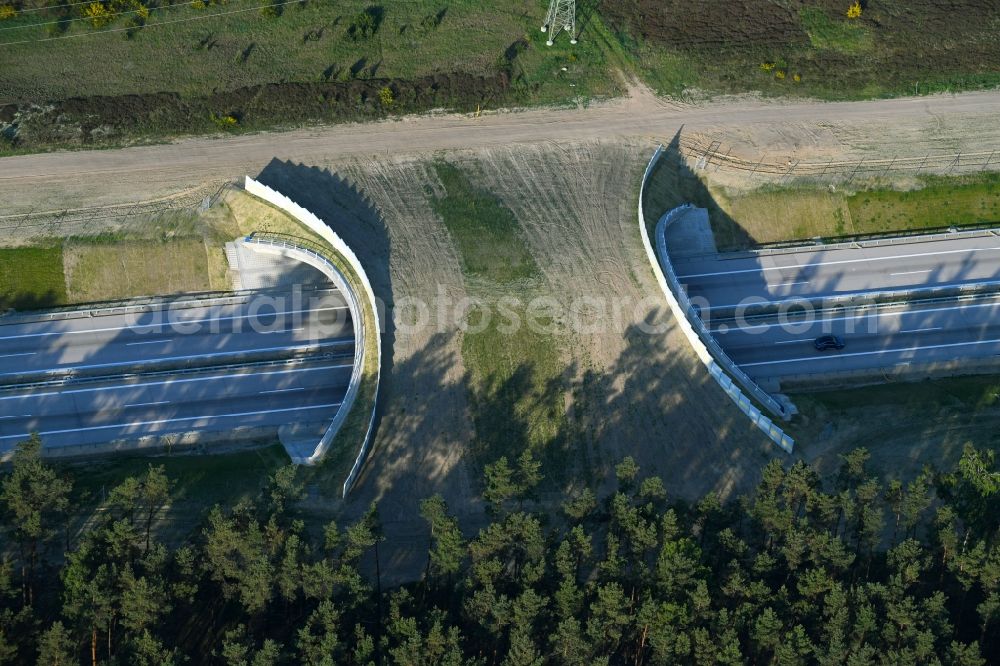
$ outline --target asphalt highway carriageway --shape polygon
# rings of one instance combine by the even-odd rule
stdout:
[[[1000,356],[1000,298],[994,293],[1000,286],[1000,238],[990,235],[937,240],[922,240],[874,247],[826,248],[811,246],[791,253],[678,258],[674,266],[715,339],[745,372],[758,379],[960,361]],[[970,297],[919,297],[908,301],[860,306],[831,307],[832,298],[847,296],[877,297],[892,292],[961,286],[982,292]],[[837,334],[846,343],[843,350],[817,351],[812,344],[817,336]],[[743,303],[763,303],[771,306],[769,313],[739,317],[733,307]]]
[[[176,300],[151,312],[132,312],[6,324],[0,323],[0,454],[5,454],[32,432],[39,432],[46,447],[80,445],[179,432],[231,430],[239,426],[277,426],[290,423],[330,421],[337,412],[351,376],[354,354],[353,323],[341,293],[327,288],[302,292],[269,292],[250,295],[244,302]]]
[[[1000,236],[986,235],[922,242],[918,241],[872,247],[828,248],[809,246],[798,251],[748,256],[723,254],[695,257],[677,257],[673,264],[680,281],[687,289],[690,297],[712,311],[730,309],[742,303],[799,299],[812,299],[853,294],[869,294],[897,290],[988,283],[1000,284]]]

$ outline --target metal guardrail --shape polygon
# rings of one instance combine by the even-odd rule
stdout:
[[[325,353],[308,356],[207,366],[161,370],[155,370],[150,372],[85,376],[66,376],[24,383],[0,385],[0,393],[15,393],[21,391],[48,388],[62,388],[101,383],[113,380],[134,380],[216,373],[237,370],[287,366],[320,361],[328,361],[347,358],[348,354]]]
[[[746,318],[765,316],[773,316],[798,304],[813,306],[812,313],[839,308],[887,305],[896,305],[951,300],[965,299],[976,296],[995,296],[1000,285],[1000,280],[989,280],[949,285],[918,287],[880,291],[847,292],[840,294],[824,294],[813,297],[807,296],[798,296],[739,306],[710,306],[706,308],[711,314],[713,319],[718,315],[719,321],[734,317],[739,312]]]
[[[657,247],[661,249],[662,259],[658,259],[650,241],[643,210],[645,189],[648,178],[663,152],[663,147],[659,146],[647,167],[640,188],[638,215],[641,236],[653,271],[682,331],[710,374],[743,412],[750,418],[751,422],[789,454],[794,450],[794,440],[790,437],[748,399],[723,368],[723,364],[739,379],[749,382],[748,390],[764,405],[785,419],[790,417],[783,406],[757,386],[747,375],[737,368],[711,337],[700,318],[695,315],[685,292],[680,287],[666,253],[664,234],[666,225],[693,207],[689,204],[667,212],[657,225]],[[713,354],[716,350],[720,355],[717,360]]]
[[[187,294],[177,298],[151,297],[51,308],[41,311],[13,311],[0,314],[0,325],[11,325],[116,315],[151,312],[167,308],[180,309],[190,309],[216,305],[238,304],[246,301],[258,292],[252,289],[232,292],[207,292]]]
[[[932,306],[940,304],[960,304],[983,300],[997,300],[1000,296],[998,291],[946,296],[911,299],[882,300],[852,304],[839,304],[807,310],[793,310],[782,313],[775,312],[743,313],[741,319],[747,323],[768,324],[780,315],[789,323],[802,322],[811,318],[822,318],[827,315],[838,316],[850,315],[859,318],[872,315],[878,312],[896,308],[918,306]],[[711,319],[713,323],[730,323],[737,322],[739,318],[734,315],[713,315]]]
[[[824,239],[818,238],[811,242],[799,241],[778,244],[752,249],[725,253],[719,258],[726,259],[734,259],[755,256],[765,256],[796,253],[805,250],[832,250],[880,247],[981,237],[1000,235],[1000,231],[994,222],[974,228],[950,229],[946,231],[923,232],[907,231],[895,233],[891,236],[873,236],[839,237],[828,242]]]

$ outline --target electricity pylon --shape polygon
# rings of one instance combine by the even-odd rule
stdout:
[[[545,22],[541,28],[541,32],[548,32],[547,46],[552,46],[556,33],[561,29],[571,32],[570,43],[576,45],[575,10],[575,0],[551,0]]]

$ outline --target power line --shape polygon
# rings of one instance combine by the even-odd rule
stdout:
[[[94,18],[105,19],[109,19],[113,17],[139,13],[143,11],[157,11],[161,9],[185,8],[187,3],[179,3],[156,8],[142,7],[138,9],[110,13],[97,17],[75,17],[71,18],[67,17],[53,21],[41,22],[26,24],[0,27],[0,31],[4,31],[24,29],[43,26],[69,23],[79,21],[90,21]],[[92,4],[97,0],[90,0],[87,2],[75,4]]]
[[[6,42],[0,42],[0,47],[5,46],[52,41],[62,39],[90,36],[107,33],[122,32],[139,29],[145,29],[165,25],[187,22],[204,19],[237,14],[263,9],[269,7],[277,7],[300,2],[302,0],[284,0],[280,2],[269,3],[243,9],[171,20],[148,23],[142,26],[135,26],[92,31],[37,39]]]

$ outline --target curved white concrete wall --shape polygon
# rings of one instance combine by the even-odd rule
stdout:
[[[641,183],[638,210],[638,217],[641,236],[651,267],[677,323],[697,355],[711,375],[752,422],[785,451],[791,453],[794,446],[794,440],[786,434],[756,407],[718,363],[687,316],[690,309],[683,306],[677,298],[686,298],[678,283],[676,295],[669,283],[676,283],[676,278],[669,282],[664,271],[664,266],[671,270],[664,246],[663,235],[668,224],[692,207],[689,203],[665,214],[658,224],[657,229],[658,246],[662,246],[663,266],[659,261],[649,237],[643,209],[645,186],[652,171],[663,153],[663,149],[660,145],[648,164]],[[765,395],[770,407],[782,414],[782,408],[772,397]]]
[[[319,218],[287,197],[247,176],[245,180],[245,190],[288,213],[327,242],[351,267],[359,279],[373,318],[377,366],[375,382],[375,397],[366,433],[353,466],[343,485],[343,496],[348,493],[359,475],[367,456],[373,434],[381,370],[382,340],[377,303],[370,281],[360,261],[350,247]],[[356,348],[356,360],[350,386],[337,416],[318,445],[313,455],[299,462],[306,464],[314,464],[322,458],[347,415],[358,392],[365,359],[365,345],[364,316],[355,298],[353,290],[348,287],[344,292],[348,298],[355,324]],[[305,248],[286,246],[284,249],[330,276],[337,283],[334,275],[344,280],[343,276],[328,259]]]
[[[312,452],[306,455],[302,455],[286,446],[293,463],[311,465],[321,461],[351,409],[360,389],[365,357],[365,335],[363,313],[354,291],[341,272],[330,260],[315,251],[284,240],[270,239],[265,235],[246,239],[242,243],[254,251],[263,254],[274,254],[289,258],[311,266],[328,277],[341,293],[345,295],[352,318],[355,341],[355,351],[352,373],[345,395],[334,419]]]

